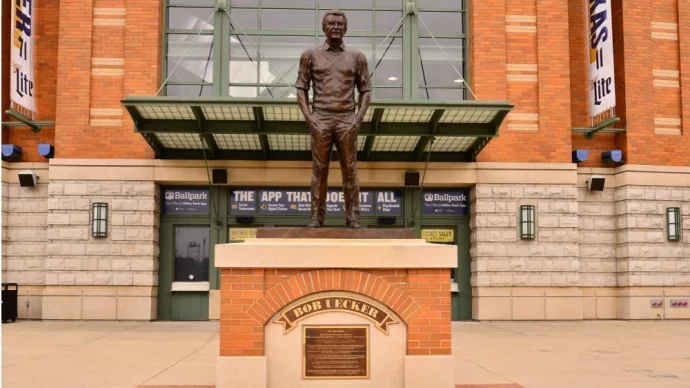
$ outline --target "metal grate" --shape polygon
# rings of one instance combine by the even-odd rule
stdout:
[[[178,149],[195,149],[208,148],[204,141],[202,142],[198,134],[186,133],[157,133],[156,135],[161,143],[165,148]]]
[[[260,140],[258,135],[244,134],[214,134],[215,141],[217,142],[219,148],[225,150],[261,150]]]
[[[305,121],[299,107],[281,106],[268,106],[264,108],[264,117],[266,121]]]
[[[395,152],[406,152],[413,151],[419,139],[419,136],[377,136],[372,147],[372,151]]]
[[[309,135],[277,135],[268,135],[269,145],[271,150],[280,151],[307,151],[311,150],[311,139]]]
[[[463,152],[468,151],[476,139],[475,137],[465,137],[443,136],[439,136],[434,140],[433,144],[428,144],[425,151],[429,152]]]
[[[187,106],[146,106],[137,108],[143,119],[194,119],[193,111]]]
[[[207,119],[212,120],[230,120],[253,121],[254,117],[253,111],[251,107],[243,106],[203,106],[202,110]]]
[[[490,123],[495,117],[498,112],[497,110],[463,109],[446,109],[440,120],[441,123]]]

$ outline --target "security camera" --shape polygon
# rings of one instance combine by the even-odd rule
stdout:
[[[605,182],[605,178],[601,176],[591,176],[587,181],[587,187],[589,191],[602,191],[604,190]]]
[[[20,186],[23,187],[35,187],[37,183],[38,177],[33,171],[29,170],[24,170],[26,171],[23,171],[18,174]]]

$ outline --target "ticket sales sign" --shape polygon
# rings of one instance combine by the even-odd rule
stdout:
[[[292,215],[309,214],[311,207],[311,192],[307,189],[235,189],[230,191],[229,197],[229,213],[233,215]],[[402,194],[400,190],[361,190],[360,195],[360,214],[367,216],[402,216]],[[326,199],[327,214],[344,214],[345,198],[342,190],[328,190]]]

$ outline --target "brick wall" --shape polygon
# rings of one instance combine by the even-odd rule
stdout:
[[[508,100],[516,105],[514,111],[510,113],[501,128],[501,136],[492,140],[477,159],[483,162],[545,162],[550,163],[570,161],[571,144],[570,99],[570,65],[562,58],[568,58],[569,46],[562,44],[569,36],[567,3],[556,1],[512,0],[492,0],[488,1],[470,1],[470,70],[472,87],[479,99]]]
[[[152,151],[141,136],[133,132],[133,125],[118,101],[129,95],[154,95],[158,87],[160,69],[162,5],[160,1],[146,2],[127,0],[90,0],[86,1],[64,0],[60,2],[61,21],[59,42],[60,61],[58,86],[59,94],[56,135],[59,145],[56,149],[56,158],[95,158],[146,159],[154,157]]]
[[[417,270],[388,270],[383,273],[379,270],[365,271],[335,269],[331,270],[235,269],[221,269],[221,303],[220,356],[260,356],[264,354],[264,326],[273,315],[289,303],[304,296],[322,291],[339,290],[360,293],[379,301],[398,314],[407,325],[408,340],[407,345],[407,355],[450,355],[450,289],[448,270],[421,269]]]

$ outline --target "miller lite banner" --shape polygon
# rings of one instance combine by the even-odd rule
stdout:
[[[615,107],[616,103],[615,88],[614,63],[611,0],[588,0],[589,30],[589,112],[591,117],[596,117]]]
[[[11,54],[11,102],[36,114],[34,67],[34,45],[33,32],[35,31],[34,16],[36,7],[36,0],[10,0],[12,4],[11,32],[12,38],[10,46]]]

